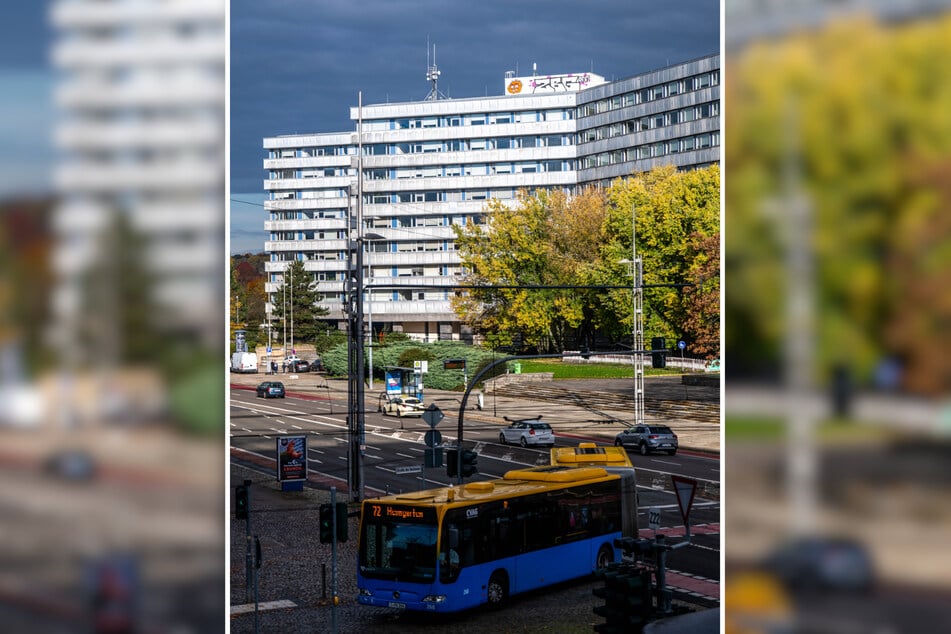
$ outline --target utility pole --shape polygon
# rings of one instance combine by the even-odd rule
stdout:
[[[632,205],[632,260],[621,260],[621,263],[630,264],[631,268],[632,282],[633,310],[632,348],[636,351],[644,351],[643,300],[643,264],[636,251],[636,207]],[[645,420],[644,405],[645,397],[644,374],[644,356],[642,352],[636,352],[633,357],[634,369],[634,425],[644,424]]]
[[[362,90],[358,95],[358,118],[357,197],[355,222],[348,209],[349,234],[348,245],[348,274],[347,283],[349,294],[347,299],[348,323],[348,415],[349,447],[348,483],[352,502],[363,501],[364,481],[363,459],[365,450],[364,357],[363,343],[364,339],[363,298],[364,289],[362,215]]]

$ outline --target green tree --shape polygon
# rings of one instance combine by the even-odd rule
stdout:
[[[274,323],[279,324],[283,321],[290,341],[292,333],[294,342],[314,342],[319,334],[328,328],[320,319],[329,313],[328,308],[318,305],[318,294],[313,273],[305,271],[303,263],[295,260],[288,268],[284,275],[284,284],[278,287],[273,296],[274,307],[273,314]]]

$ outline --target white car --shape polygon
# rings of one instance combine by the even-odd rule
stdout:
[[[539,418],[532,419],[511,421],[510,425],[502,429],[499,435],[499,442],[504,445],[509,443],[518,444],[524,447],[531,445],[535,446],[540,445],[554,446],[555,436],[550,425]]]
[[[396,415],[397,417],[414,416],[423,416],[425,409],[420,399],[413,397],[393,397],[381,404],[380,411],[385,415]]]

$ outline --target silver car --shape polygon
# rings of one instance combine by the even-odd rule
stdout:
[[[634,448],[639,451],[641,455],[647,455],[654,451],[664,451],[671,455],[675,455],[678,448],[678,437],[667,425],[638,425],[627,429],[617,434],[615,440],[615,446],[622,446],[626,449]]]
[[[499,435],[500,444],[516,443],[524,447],[531,445],[541,445],[554,446],[555,436],[550,425],[538,419],[512,421],[510,425],[502,429]]]

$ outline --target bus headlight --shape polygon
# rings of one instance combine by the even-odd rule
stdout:
[[[359,596],[372,596],[372,592],[370,590],[363,588],[358,588],[358,592]]]
[[[438,604],[443,603],[446,599],[446,595],[426,595],[422,600],[423,603],[431,603]]]

